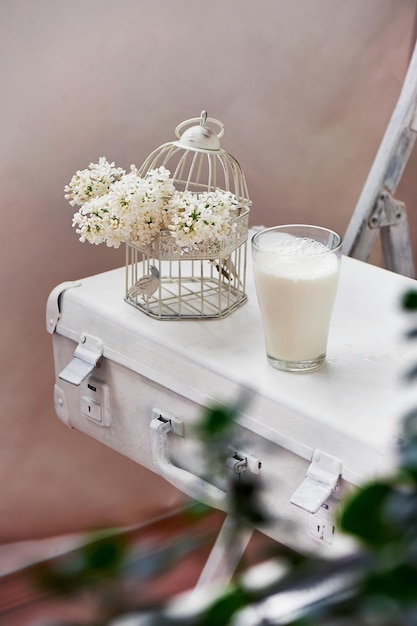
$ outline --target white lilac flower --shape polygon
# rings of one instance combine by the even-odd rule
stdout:
[[[109,163],[105,157],[100,157],[98,164],[90,163],[88,169],[79,170],[75,173],[70,182],[64,189],[65,193],[65,199],[69,200],[70,206],[81,206],[86,202],[95,197],[101,196],[108,193],[113,183],[126,173],[122,168],[116,168],[114,162]]]
[[[135,241],[148,245],[161,230],[168,230],[182,249],[196,247],[206,241],[218,243],[232,232],[235,227],[234,219],[238,206],[236,198],[232,193],[219,190],[197,194],[186,191],[180,192],[176,190],[169,171],[164,166],[149,171],[142,177],[135,165],[131,165],[129,174],[101,157],[98,164],[90,163],[88,169],[76,172],[69,185],[65,187],[66,197],[72,206],[79,205],[80,209],[74,214],[73,221],[82,242],[86,241],[96,244],[104,243],[108,246],[118,248],[122,242]]]
[[[124,213],[116,210],[116,203],[112,193],[95,198],[93,198],[82,206],[79,212],[75,213],[73,219],[73,226],[77,228],[76,232],[80,235],[80,241],[98,244],[105,243],[109,247],[113,247],[118,248],[121,243],[129,239],[132,227],[131,218],[128,212]]]
[[[179,192],[172,200],[173,211],[169,229],[179,245],[183,247],[196,247],[204,241],[219,242],[235,228],[233,220],[237,203],[235,196],[229,192],[218,191],[206,192],[196,195],[189,192]]]
[[[139,241],[145,244],[149,244],[160,230],[166,228],[167,224],[169,212],[170,201],[175,192],[175,188],[171,179],[169,171],[165,168],[161,167],[156,170],[151,170],[141,179],[136,192],[132,198],[132,212],[134,219],[131,236],[133,241]]]
[[[110,208],[107,202],[107,196],[102,196],[97,198],[93,198],[82,206],[80,210],[74,214],[72,224],[75,228],[81,242],[87,241],[97,245],[104,242],[106,237],[108,216]]]

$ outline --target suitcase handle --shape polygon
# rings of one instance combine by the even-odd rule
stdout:
[[[168,447],[168,433],[175,432],[173,423],[170,419],[158,414],[158,417],[153,418],[150,424],[151,434],[151,448],[153,460],[157,468],[159,474],[174,486],[193,499],[204,503],[214,508],[227,512],[227,493],[219,488],[209,483],[200,477],[173,464],[170,458]]]

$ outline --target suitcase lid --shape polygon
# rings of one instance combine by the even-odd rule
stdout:
[[[311,461],[316,448],[341,460],[343,478],[354,484],[360,484],[365,479],[390,467],[402,416],[414,406],[411,386],[404,383],[403,375],[415,362],[408,343],[403,340],[407,320],[398,303],[405,291],[416,286],[416,281],[348,257],[343,257],[339,287],[332,319],[326,365],[311,373],[296,374],[277,371],[267,363],[260,317],[249,258],[247,277],[248,302],[228,317],[221,319],[162,321],[148,317],[124,301],[125,269],[121,268],[58,286],[51,294],[47,306],[47,329],[78,343],[83,335],[92,338],[92,343],[100,346],[102,355],[199,404],[206,405],[215,401],[235,401],[241,387],[252,389],[252,399],[240,420],[245,427]]]

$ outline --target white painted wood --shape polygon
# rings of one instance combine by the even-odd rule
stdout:
[[[378,235],[378,229],[369,228],[368,222],[376,204],[378,196],[383,190],[388,190],[391,194],[395,192],[415,143],[416,133],[417,75],[417,46],[416,44],[407,72],[399,98],[368,176],[344,236],[343,253],[365,261],[369,258],[374,243]],[[414,276],[414,270],[410,240],[406,216],[401,226],[384,227],[385,232],[382,243],[385,262],[388,268],[408,276]],[[401,235],[387,234],[387,232],[401,229]]]
[[[231,516],[227,515],[214,545],[197,582],[195,589],[198,595],[201,591],[201,588],[214,583],[221,584],[225,586],[229,584],[236,569],[246,549],[253,534],[253,528],[244,526],[238,522]]]

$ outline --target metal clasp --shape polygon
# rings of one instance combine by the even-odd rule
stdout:
[[[59,378],[72,384],[79,386],[95,368],[103,354],[103,344],[101,340],[91,335],[82,334],[78,345],[74,352],[74,356],[70,363],[59,373]]]
[[[342,471],[342,464],[339,459],[316,449],[313,454],[312,462],[307,470],[306,477],[291,498],[291,503],[302,508],[311,513],[316,513],[321,506],[329,497],[334,489],[335,489]]]

